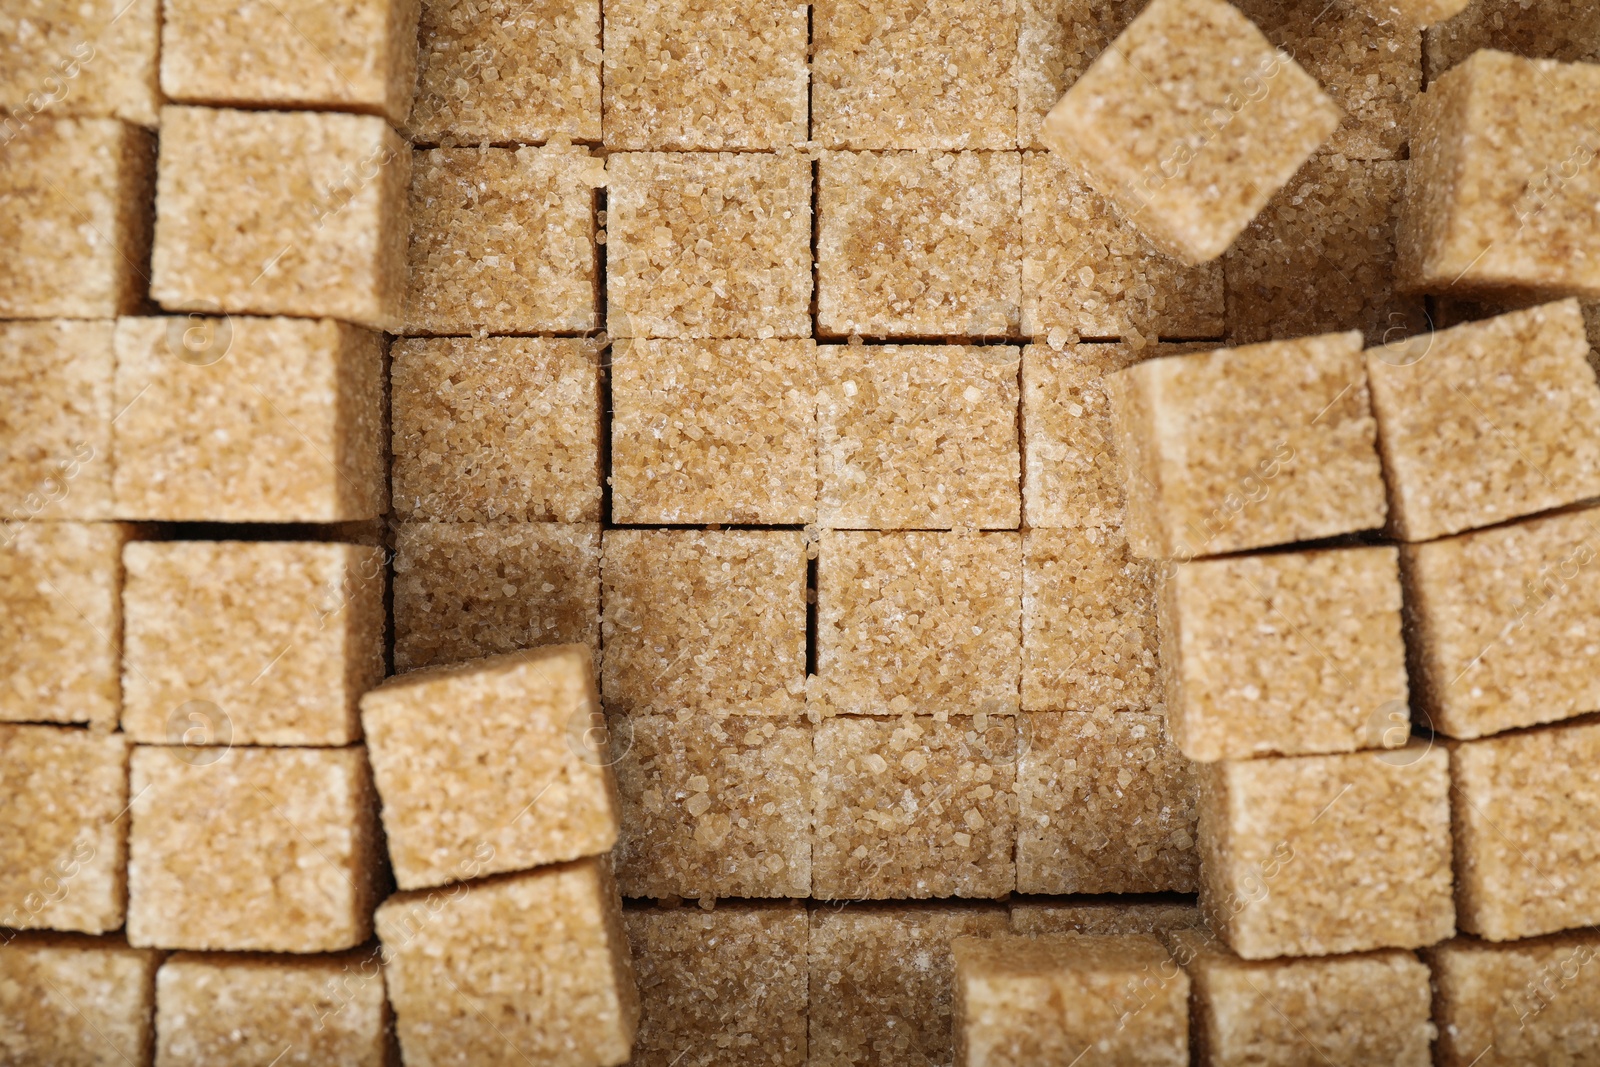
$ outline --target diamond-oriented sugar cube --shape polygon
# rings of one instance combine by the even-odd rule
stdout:
[[[1439,1028],[1436,1063],[1444,1067],[1510,1067],[1515,1064],[1562,1062],[1591,1049],[1594,1020],[1600,1016],[1600,970],[1593,966],[1600,951],[1600,933],[1583,931],[1497,944],[1462,937],[1435,947],[1427,953],[1435,987],[1435,1015]]]
[[[154,1039],[154,986],[161,953],[148,949],[130,948],[119,935],[91,938],[53,934],[15,934],[0,944],[0,1016],[6,1020],[0,1039],[0,1055],[7,1063],[56,1067],[118,1064],[127,1067],[149,1067]]]
[[[0,323],[0,388],[9,399],[0,417],[0,518],[22,521],[37,519],[97,520],[111,516],[111,452],[114,372],[113,325],[110,321],[43,320]]]

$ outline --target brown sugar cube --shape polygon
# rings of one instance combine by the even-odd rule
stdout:
[[[820,161],[818,189],[817,304],[819,331],[828,335],[985,338],[1014,336],[1020,324],[1022,242],[1021,219],[1021,155],[1014,152],[913,153],[837,153],[826,153]]]
[[[1450,768],[1444,750],[1417,741],[1393,751],[1223,762],[1198,766],[1201,863],[1200,903],[1209,926],[1245,959],[1329,955],[1387,947],[1414,948],[1442,941],[1454,932],[1455,912],[1451,894]]]
[[[131,759],[127,934],[131,944],[169,948],[318,952],[351,948],[371,936],[378,861],[376,802],[363,749],[205,747],[187,743],[181,747],[135,746]]]
[[[1022,580],[1021,538],[1017,533],[908,532],[837,532],[824,530],[820,548],[817,599],[817,673],[812,703],[837,712],[867,714],[1016,711],[1019,705]]]
[[[808,976],[806,962],[809,927],[807,911],[798,901],[769,904],[725,904],[708,913],[697,908],[651,908],[623,913],[638,978],[641,1014],[632,1067],[746,1067],[754,1062],[779,1067],[802,1067],[807,1058]]]
[[[1402,288],[1426,292],[1548,299],[1570,296],[1600,300],[1600,224],[1592,207],[1600,192],[1600,173],[1593,167],[1600,114],[1600,65],[1526,59],[1486,48],[1436,79],[1417,100],[1411,123],[1411,173],[1399,223],[1397,277]]]
[[[810,340],[638,340],[612,347],[609,373],[613,411],[611,450],[612,520],[619,523],[731,523],[804,524],[817,518],[817,351]]]
[[[810,989],[809,1063],[821,1067],[935,1067],[951,1064],[954,971],[949,944],[959,936],[1001,936],[1008,930],[1005,909],[991,905],[908,906],[900,904],[852,904],[812,910],[809,949]]]
[[[243,4],[235,0],[164,0],[161,24],[161,88],[171,101],[181,103],[364,112],[381,115],[397,126],[406,119],[415,89],[419,0],[359,0],[334,6],[311,0],[275,0],[267,5]]]
[[[1036,337],[1055,335],[1113,338],[1134,334],[1187,337],[1221,336],[1224,328],[1224,291],[1221,265],[1213,263],[1192,267],[1156,249],[1142,233],[1056,155],[1030,151],[1023,156],[1023,226],[1025,249],[1022,272],[1022,333]]]
[[[1114,899],[1110,900],[1064,901],[1013,901],[1010,910],[1012,932],[1026,936],[1076,934],[1099,935],[1148,933],[1159,934],[1174,930],[1203,928],[1204,922],[1197,907],[1191,903]]]
[[[1161,715],[1152,713],[1026,713],[1017,773],[1018,829],[1016,852],[1018,892],[1043,894],[1193,892],[1197,889],[1196,788],[1191,767],[1166,736]]]
[[[1593,858],[1600,847],[1600,790],[1590,769],[1600,753],[1600,723],[1587,721],[1450,744],[1459,923],[1462,930],[1496,942],[1600,924],[1600,887],[1591,875]]]
[[[383,946],[385,976],[403,1061],[412,1064],[539,1064],[554,1067],[608,1067],[628,1061],[639,1017],[639,1002],[617,888],[605,859],[588,859],[442,890],[395,894],[378,909],[375,922]]]
[[[1127,498],[1125,528],[1132,553],[1145,558],[1185,559],[1317,539],[1382,527],[1387,511],[1359,333],[1349,332],[1150,360],[1106,377]]]
[[[185,952],[169,957],[155,974],[157,1058],[162,1067],[208,1067],[215,1064],[272,1063],[283,1067],[337,1064],[347,1067],[386,1067],[389,1019],[379,956],[369,950],[326,956],[242,956]]]
[[[608,709],[628,714],[689,710],[757,714],[790,714],[803,709],[806,662],[806,552],[801,534],[787,531],[606,530],[602,565],[603,643],[601,686]]]
[[[1383,20],[1394,20],[1415,25],[1426,25],[1442,21],[1463,10],[1470,0],[1348,0],[1355,8],[1368,12],[1375,18]]]
[[[1002,898],[1017,887],[1013,853],[1017,831],[1016,770],[1020,747],[1014,716],[980,714],[975,716],[905,716],[897,719],[825,718],[815,730],[813,895],[820,899],[860,899],[960,897]]]
[[[1600,972],[1592,965],[1600,951],[1600,935],[1587,931],[1493,945],[1468,938],[1458,938],[1432,948],[1426,955],[1433,971],[1438,1029],[1437,1063],[1444,1067],[1512,1067],[1519,1064],[1582,1062],[1593,1050],[1594,1020],[1600,1016]]]
[[[1225,0],[1154,0],[1090,66],[1046,116],[1041,140],[1082,171],[1091,184],[1166,253],[1196,266],[1220,256],[1268,200],[1339,126],[1342,113],[1311,76]]]
[[[1018,63],[1018,146],[1025,149],[1046,149],[1042,136],[1044,117],[1101,52],[1124,31],[1144,5],[1145,0],[1020,0]]]
[[[1435,79],[1482,48],[1492,48],[1532,58],[1546,58],[1569,62],[1600,62],[1600,7],[1584,0],[1443,0],[1460,12],[1452,17],[1435,21],[1424,34],[1425,57],[1431,77]]]
[[[0,266],[0,318],[103,318],[135,312],[145,303],[151,242],[150,194],[155,168],[154,140],[150,132],[114,119],[68,119],[39,117],[14,130],[15,119],[0,119],[0,246],[8,250]],[[0,50],[13,47],[14,38],[0,33]]]
[[[123,525],[56,522],[0,523],[0,722],[96,723],[113,728],[121,709],[120,664],[122,649],[122,548],[134,531]]]
[[[1017,424],[1019,352],[1015,347],[983,346],[847,345],[818,348],[817,452],[820,481],[819,517],[823,527],[872,529],[976,527],[986,529],[1016,529],[1020,522],[1019,449]]]
[[[392,347],[391,390],[394,509],[401,520],[598,522],[601,498],[599,366],[597,348],[579,338],[483,337],[399,340]]]
[[[1587,363],[1589,347],[1579,302],[1568,300],[1445,329],[1368,352],[1367,366],[1389,490],[1391,530],[1405,541],[1422,541],[1526,515],[1600,495],[1600,387]]]
[[[733,4],[708,0],[672,0],[663,4],[642,0],[610,0],[605,9],[604,85],[605,143],[611,150],[768,150],[807,141],[809,6],[784,0],[738,0]]]
[[[56,929],[98,934],[122,927],[126,898],[125,866],[127,822],[122,819],[128,801],[128,745],[123,735],[39,725],[5,725],[0,727],[0,849],[7,861],[0,869],[0,926],[12,929]]]
[[[983,3],[973,0],[932,7],[908,0],[870,4],[857,0],[818,0],[813,10],[813,66],[812,115],[813,137],[828,149],[1012,149],[1017,120],[1018,0]]]
[[[500,522],[480,523],[406,523],[397,527],[394,566],[395,668],[400,671],[447,664],[544,645],[578,643],[599,651],[601,533],[598,524]]]
[[[123,728],[135,742],[179,744],[190,734],[192,712],[217,727],[212,744],[344,745],[361,739],[357,700],[385,674],[385,554],[380,548],[336,543],[175,541],[132,543],[125,548]]]
[[[1395,293],[1395,232],[1409,164],[1403,161],[1368,161],[1318,154],[1279,191],[1221,259],[1227,285],[1228,337],[1233,345],[1284,340],[1358,326],[1370,346],[1395,341],[1423,331],[1430,323],[1421,298]]]
[[[1178,746],[1189,759],[1206,762],[1259,756],[1342,752],[1404,745],[1410,731],[1394,731],[1390,713],[1405,721],[1408,694],[1398,549],[1373,546],[1233,557],[1180,564],[1163,573],[1159,614],[1168,721]]]
[[[619,153],[608,158],[607,291],[608,329],[613,337],[808,337],[811,331],[811,169],[803,156],[737,153]]]
[[[120,319],[116,328],[115,507],[120,516],[152,520],[329,523],[376,518],[387,509],[382,338],[372,332],[330,320],[174,317]]]
[[[598,142],[602,136],[600,0],[492,0],[488,3],[464,4],[451,0],[422,0],[419,32],[417,93],[405,131],[413,142],[423,144],[541,143],[558,139]]]
[[[1189,980],[1156,938],[1146,933],[1106,936],[959,938],[952,945],[955,968],[954,1061],[962,1067],[1025,1067],[1029,1065],[1081,1063],[1119,1067],[1185,1067],[1189,1064],[1188,1027]]]
[[[166,310],[332,318],[391,332],[400,331],[407,272],[407,189],[410,183],[411,152],[383,120],[375,116],[312,112],[267,112],[167,106],[162,111],[151,294]]]
[[[600,163],[585,150],[562,147],[485,148],[420,150],[414,154],[409,199],[411,226],[408,254],[409,280],[405,300],[406,334],[523,333],[588,330],[598,325],[595,188],[605,182]]]
[[[811,726],[799,718],[786,721],[682,712],[678,715],[638,715],[617,721],[611,730],[611,752],[621,796],[621,833],[614,856],[620,889],[628,898],[714,898],[807,897],[811,894],[811,821],[814,766]]]
[[[15,522],[36,519],[96,520],[111,516],[111,447],[114,362],[112,321],[50,320],[0,323],[0,390],[9,400],[0,413],[0,515]]]
[[[19,0],[0,13],[0,114],[0,143],[41,114],[111,117],[148,127],[157,126],[160,97],[157,60],[161,18],[161,0],[91,0],[85,3],[64,4],[48,0]]]
[[[95,938],[55,934],[20,934],[7,936],[0,949],[0,1061],[20,1067],[97,1067],[116,1064],[125,1067],[149,1067],[155,1039],[153,994],[160,953],[129,947],[119,935]]]
[[[1156,616],[1158,563],[1133,558],[1119,529],[1031,529],[1023,533],[1022,643],[1021,706],[1028,711],[1149,710],[1161,701],[1159,634]]]

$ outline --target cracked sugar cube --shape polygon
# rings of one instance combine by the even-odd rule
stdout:
[[[589,330],[599,324],[595,215],[596,187],[604,184],[602,164],[581,147],[420,149],[413,156],[409,196],[410,232],[404,317],[407,334],[501,334]]]
[[[401,520],[598,522],[601,498],[599,361],[596,347],[580,338],[520,337],[401,339],[392,348],[391,384],[394,509]]]
[[[1008,338],[1019,332],[1023,251],[1021,154],[1013,152],[829,152],[822,155],[818,171],[817,320],[820,333],[831,336],[963,338]]]
[[[1179,748],[1191,759],[1204,762],[1260,756],[1343,752],[1404,745],[1410,730],[1394,730],[1394,721],[1409,721],[1398,549],[1375,546],[1232,557],[1178,564],[1163,572],[1158,610],[1165,675],[1167,717]]]
[[[0,722],[92,723],[114,728],[121,710],[120,664],[122,652],[122,549],[135,531],[126,525],[58,522],[0,523],[0,685]]]
[[[804,143],[807,139],[810,8],[793,0],[738,0],[732,4],[708,0],[671,0],[664,4],[640,0],[612,0],[605,6],[604,97],[606,147],[615,150],[767,150]]]
[[[1114,897],[1106,900],[1064,901],[1014,901],[1010,909],[1012,932],[1026,936],[1080,934],[1097,935],[1150,933],[1162,934],[1172,930],[1203,928],[1204,921],[1194,903],[1151,901]]]
[[[611,468],[612,520],[619,523],[732,523],[803,524],[817,520],[817,348],[810,340],[634,340],[612,347],[609,372],[612,408]]]
[[[1458,924],[1461,930],[1491,941],[1506,941],[1600,924],[1600,890],[1590,875],[1594,856],[1600,848],[1600,792],[1589,769],[1600,755],[1600,723],[1587,722],[1552,726],[1449,745],[1456,852]]]
[[[9,399],[0,416],[0,516],[16,521],[39,519],[97,520],[111,516],[111,450],[114,366],[112,321],[39,320],[0,323],[0,389]]]
[[[474,145],[485,143],[539,143],[562,139],[598,143],[602,129],[601,68],[601,17],[599,0],[493,0],[489,3],[463,4],[453,0],[422,0],[419,31],[417,91],[405,132],[417,144]]]
[[[818,348],[817,459],[821,481],[819,515],[823,527],[868,529],[976,527],[986,529],[1015,529],[1020,523],[1018,413],[1018,349],[1004,346],[845,345]]]
[[[164,0],[161,21],[161,88],[171,101],[184,103],[358,112],[380,115],[398,127],[410,111],[416,80],[419,0],[357,0],[332,7],[313,0],[278,0],[261,6],[228,0]]]
[[[290,1067],[337,1063],[346,1067],[386,1067],[390,1021],[379,955],[369,950],[330,955],[234,955],[182,952],[167,958],[155,975],[155,1021],[158,1062],[165,1067],[199,1067],[222,1063],[268,1063]]]
[[[1026,236],[1022,275],[1022,333],[1038,338],[1059,331],[1084,337],[1116,338],[1129,336],[1214,337],[1224,333],[1223,271],[1219,264],[1188,265],[1156,249],[1142,233],[1056,155],[1030,151],[1023,156],[1023,230]]]
[[[12,929],[56,929],[97,934],[120,928],[124,920],[128,785],[128,745],[124,735],[43,725],[0,725],[0,793],[7,803],[0,810],[0,851],[7,859],[0,871],[0,925]]]
[[[1388,484],[1392,530],[1404,541],[1424,541],[1600,496],[1600,386],[1587,362],[1590,348],[1579,302],[1567,300],[1445,329],[1368,352],[1367,366]]]
[[[818,560],[817,613],[817,676],[812,685],[811,704],[825,711],[858,714],[1009,712],[1017,710],[1021,661],[1023,568],[1020,535],[1014,532],[975,533],[968,531],[851,532],[824,530]]]
[[[618,893],[607,860],[591,858],[532,871],[443,889],[397,893],[377,908],[376,925],[384,956],[384,972],[403,1061],[420,1064],[540,1064],[552,1067],[615,1067],[628,1061],[639,1018],[640,1004]]]
[[[155,141],[150,131],[113,119],[35,118],[20,126],[14,117],[0,122],[0,243],[8,252],[0,266],[0,317],[11,319],[104,318],[137,312],[146,302],[151,235],[150,195],[155,173]],[[13,47],[14,38],[0,33],[0,50]],[[10,5],[1,26],[17,9]]]
[[[1438,77],[1482,48],[1492,48],[1532,58],[1546,58],[1569,62],[1600,62],[1600,7],[1584,0],[1440,0],[1460,12],[1446,19],[1437,19],[1424,33],[1425,55],[1432,78]]]
[[[583,644],[599,652],[601,534],[597,523],[461,522],[404,522],[397,526],[394,568],[395,668],[400,671],[437,666],[549,644]]]
[[[753,1062],[776,1067],[802,1067],[806,1062],[809,991],[806,961],[809,932],[808,912],[799,900],[782,902],[720,904],[713,912],[689,907],[628,909],[624,918],[638,980],[641,1014],[631,1062],[635,1067],[746,1067]]]
[[[853,904],[812,909],[809,948],[810,992],[809,1063],[822,1067],[925,1067],[951,1064],[954,974],[950,945],[956,937],[997,937],[1007,932],[1006,910],[990,904]]]
[[[601,575],[603,600],[601,689],[608,709],[626,714],[679,712],[685,710],[747,714],[791,714],[803,709],[806,678],[806,549],[801,533],[781,530],[607,530],[604,535]]]
[[[0,121],[0,144],[40,114],[111,117],[147,127],[156,127],[161,96],[158,84],[158,62],[161,15],[160,0],[92,0],[68,5],[49,0],[22,0],[8,4],[0,18],[0,109],[7,117]]]
[[[145,743],[181,743],[188,734],[193,701],[227,724],[207,741],[220,744],[344,745],[361,739],[357,699],[385,677],[385,553],[377,547],[336,543],[172,541],[132,543],[125,548],[123,694],[122,728],[133,740]]]
[[[621,833],[614,855],[620,889],[629,899],[809,897],[812,884],[811,820],[814,766],[811,724],[797,718],[783,720],[682,712],[677,715],[637,715],[617,720],[610,729],[610,752],[621,797]]]
[[[1144,5],[1145,0],[1019,0],[1018,87],[1018,146],[1025,149],[1046,149],[1042,136],[1044,117],[1103,50],[1124,31]]]
[[[1399,223],[1397,274],[1402,289],[1519,299],[1600,298],[1600,221],[1592,207],[1600,192],[1600,173],[1593,164],[1600,145],[1600,65],[1525,58],[1486,48],[1437,78],[1417,100],[1412,118],[1411,173]]]
[[[585,645],[555,645],[398,675],[361,697],[361,715],[395,877],[400,889],[425,888],[501,872],[525,870],[609,851],[618,836],[619,798],[608,752],[596,750],[589,731],[603,723],[590,652]]]
[[[1023,742],[1017,770],[1018,836],[1016,851],[1018,893],[1037,894],[1194,892],[1197,888],[1196,787],[1191,766],[1168,739],[1160,713],[1027,713],[1021,725]]]
[[[115,339],[117,366],[113,435],[117,458],[113,480],[116,511],[124,517],[154,520],[329,523],[376,518],[387,509],[382,337],[372,332],[328,319],[172,316],[119,319]]]
[[[149,1067],[154,1043],[154,986],[160,953],[148,949],[130,948],[121,936],[90,937],[56,934],[9,934],[0,946],[0,1045],[0,1060],[23,1067],[111,1067]]]
[[[1581,1062],[1594,1048],[1595,1019],[1600,1017],[1600,970],[1593,966],[1600,949],[1600,933],[1583,931],[1497,944],[1462,937],[1434,947],[1426,953],[1433,974],[1438,1028],[1437,1063],[1444,1067],[1509,1067],[1519,1064]]]
[[[1392,751],[1232,761],[1197,766],[1201,866],[1200,905],[1210,927],[1244,959],[1328,955],[1384,948],[1417,948],[1449,938],[1455,930],[1451,861],[1450,767],[1445,751],[1419,739]]]
[[[376,803],[365,753],[361,748],[292,748],[208,747],[187,743],[180,746],[134,746],[131,761],[127,931],[131,944],[169,948],[307,953],[350,949],[372,935],[371,916],[379,886]]]
[[[608,191],[606,259],[608,329],[613,337],[732,338],[805,338],[811,333],[811,167],[802,156],[740,153],[615,153],[607,159]]]
[[[269,112],[170,106],[163,107],[150,292],[165,310],[176,311],[334,318],[369,328],[400,332],[407,273],[407,189],[410,183],[411,152],[381,117],[323,112]]]
[[[1381,527],[1386,515],[1385,492],[1358,331],[1152,359],[1105,377],[1126,496],[1125,532],[1134,555],[1180,560],[1331,537]]]
[[[955,968],[954,1061],[964,1067],[1030,1067],[1034,1065],[1079,1063],[1149,1067],[1186,1067],[1189,1063],[1188,1007],[1190,982],[1154,936],[1146,934],[959,938],[952,945]]]
[[[1161,702],[1159,634],[1156,616],[1159,564],[1132,557],[1119,529],[1030,529],[1023,533],[1022,637],[1021,707],[1030,711],[1148,711]]]
[[[909,0],[870,4],[857,0],[818,0],[812,13],[813,45],[812,127],[814,139],[827,148],[951,150],[1013,148],[1016,124],[1019,16],[1018,0],[928,6]]]
[[[1379,345],[1422,332],[1432,325],[1421,298],[1395,292],[1395,235],[1408,162],[1383,160],[1347,160],[1342,156],[1317,154],[1280,190],[1221,259],[1227,287],[1229,341],[1235,345],[1289,339],[1355,327],[1361,329],[1368,345]]]
[[[972,716],[907,715],[896,719],[839,717],[823,719],[815,728],[815,770],[812,858],[812,896],[828,900],[948,897],[1003,898],[1017,887],[1013,853],[1017,830],[1016,770],[1020,747],[1015,716],[981,714]]]

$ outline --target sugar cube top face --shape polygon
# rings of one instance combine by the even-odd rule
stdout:
[[[1273,46],[1247,18],[1223,0],[1154,0],[1072,86],[1046,117],[1042,140],[1084,172],[1090,182],[1164,251],[1193,265],[1220,256],[1271,197],[1340,124],[1341,110],[1293,59]]]
[[[1019,455],[1017,423],[1019,350],[1010,346],[879,346],[849,345],[820,347],[817,416],[821,525],[831,529],[949,528],[956,525],[989,529],[1015,529],[1020,522]]]
[[[1238,761],[1200,765],[1201,906],[1211,928],[1245,959],[1339,954],[1386,947],[1417,948],[1451,937],[1455,927],[1451,864],[1450,767],[1444,749],[1418,741],[1396,751]]]
[[[1382,527],[1385,515],[1384,489],[1358,333],[1350,332],[1150,360],[1106,377],[1127,496],[1126,533],[1134,554],[1151,558],[1184,559],[1316,539]]]
[[[0,129],[8,133],[45,110],[55,114],[117,118],[149,128],[157,124],[160,99],[157,64],[161,19],[161,0],[98,0],[67,5],[51,0],[18,0],[0,15],[0,109],[11,118]]]
[[[1203,927],[1204,921],[1195,905],[1187,903],[1150,902],[1144,901],[1113,901],[1060,902],[1013,901],[1010,907],[1011,931],[1021,935],[1083,934],[1098,935],[1144,933],[1161,934],[1175,930]]]
[[[1438,1030],[1437,1062],[1444,1067],[1509,1067],[1514,1064],[1558,1062],[1590,1048],[1594,1020],[1600,1013],[1600,983],[1593,962],[1600,949],[1600,937],[1589,931],[1493,945],[1462,937],[1436,947],[1427,954],[1435,978]]]
[[[39,519],[101,520],[111,515],[111,453],[113,358],[111,321],[56,321],[0,322],[0,390],[11,399],[0,413],[0,518],[16,521]]]
[[[1550,299],[1566,296],[1600,299],[1600,225],[1591,206],[1600,194],[1600,172],[1593,166],[1595,129],[1600,122],[1600,65],[1523,58],[1485,48],[1433,82],[1417,102],[1412,120],[1411,177],[1400,223],[1398,274],[1402,285],[1413,290]]]
[[[499,872],[521,870],[607,852],[618,837],[618,797],[608,754],[585,747],[585,735],[598,723],[603,724],[589,649],[578,644],[542,648],[400,675],[361,698],[362,718],[396,880],[401,889],[424,888]]]
[[[1098,56],[1123,31],[1144,6],[1144,0],[1021,0],[1018,54],[1018,147],[1040,149],[1047,147],[1041,137],[1046,114]]]
[[[155,167],[155,141],[147,131],[113,119],[66,119],[38,117],[16,130],[11,122],[0,124],[0,244],[9,251],[0,267],[0,318],[104,318],[136,312],[144,302],[149,279],[143,267],[150,249],[150,193]],[[0,34],[8,49],[16,38]],[[17,9],[10,6],[0,25]]]
[[[638,0],[612,1],[605,8],[604,86],[605,142],[611,150],[768,150],[807,141],[809,7],[794,0],[673,0],[665,5]]]
[[[290,952],[320,952],[351,948],[370,937],[377,875],[375,798],[362,749],[184,747],[136,746],[131,757],[128,934],[131,943],[166,948]]]
[[[100,933],[121,927],[124,917],[128,782],[128,745],[124,736],[50,726],[0,725],[0,793],[6,801],[0,820],[0,853],[8,858],[0,873],[0,924],[11,929],[50,929]]]
[[[311,112],[265,112],[171,106],[163,108],[150,293],[166,310],[327,317],[399,333],[406,280],[406,191],[410,182],[411,152],[382,119],[372,116]]]
[[[1122,344],[1071,344],[1059,350],[1036,343],[1023,348],[1021,381],[1024,513],[1029,527],[1119,529],[1123,523],[1122,473],[1117,458],[1106,376],[1138,363],[1150,353]]]
[[[795,155],[746,154],[620,153],[607,158],[608,184],[607,267],[608,329],[613,337],[805,337],[810,335],[811,271],[811,170],[805,158]]]
[[[153,993],[160,954],[151,950],[130,948],[120,937],[89,938],[39,934],[22,934],[11,937],[0,949],[0,1015],[7,1023],[0,1031],[0,1056],[6,1063],[60,1067],[119,1064],[147,1067],[155,1036]]]
[[[419,0],[347,0],[333,5],[313,0],[278,0],[266,5],[242,4],[234,0],[165,0],[161,23],[161,87],[173,102],[363,112],[381,115],[398,127],[407,118],[415,88]]]
[[[1001,0],[997,3],[925,6],[910,0],[870,3],[861,0],[819,0],[813,13],[813,135],[824,147],[858,149],[1012,149],[1016,125],[1019,10],[1018,0]]]
[[[817,519],[817,349],[810,340],[633,340],[612,347],[609,373],[613,411],[611,450],[612,520],[619,523],[729,523],[804,524]]]
[[[539,1063],[559,1067],[609,1067],[627,1062],[639,1018],[639,1002],[617,890],[606,860],[588,859],[442,890],[396,894],[379,906],[375,922],[384,951],[386,982],[402,1056],[406,1063],[459,1064]]]
[[[382,339],[378,334],[330,320],[176,317],[120,319],[116,327],[115,510],[122,517],[157,520],[259,522],[336,522],[377,518],[386,508]]]
[[[1404,541],[1420,541],[1489,525],[1600,495],[1600,388],[1587,362],[1589,348],[1582,311],[1576,300],[1567,300],[1447,329],[1368,352],[1367,366],[1390,494],[1391,529]]]
[[[1600,59],[1600,7],[1585,0],[1539,0],[1527,5],[1518,0],[1439,0],[1460,12],[1427,28],[1424,43],[1428,68],[1435,79],[1482,48],[1493,48],[1529,57],[1593,63]]]

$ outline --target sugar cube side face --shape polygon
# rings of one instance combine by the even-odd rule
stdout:
[[[149,1064],[154,1038],[154,981],[161,954],[151,949],[132,948],[119,936],[89,937],[26,933],[11,935],[0,947],[0,1011],[8,1022],[0,1035],[0,1053],[7,1062],[22,1064]]]
[[[101,520],[112,515],[111,481],[112,389],[114,376],[113,323],[105,320],[43,320],[0,323],[0,386],[12,400],[0,417],[0,450],[7,458],[0,470],[0,516],[13,521],[40,519]]]
[[[1115,447],[1106,376],[1133,365],[1152,353],[1118,344],[1065,344],[1059,352],[1046,344],[1029,344],[1022,351],[1021,406],[1024,512],[1029,528],[1074,528],[1115,530],[1122,526],[1124,506],[1122,475]]]
[[[1457,13],[1433,21],[1424,34],[1425,59],[1435,79],[1482,48],[1493,48],[1533,58],[1548,58],[1568,62],[1594,62],[1600,59],[1600,9],[1582,0],[1537,0],[1525,5],[1519,0],[1438,0]]]
[[[1439,1062],[1444,1067],[1470,1067],[1471,1063],[1506,1064],[1535,1063],[1572,1056],[1576,1049],[1587,1048],[1594,1018],[1600,1011],[1600,970],[1593,965],[1600,950],[1600,940],[1593,932],[1583,931],[1496,944],[1463,937],[1429,949],[1426,955],[1434,976]]]
[[[0,18],[0,83],[0,106],[9,118],[0,127],[0,142],[45,113],[86,117],[111,117],[146,127],[157,126],[161,94],[158,83],[158,59],[162,5],[156,0],[99,0],[65,7],[45,0],[29,0],[10,6]]]

